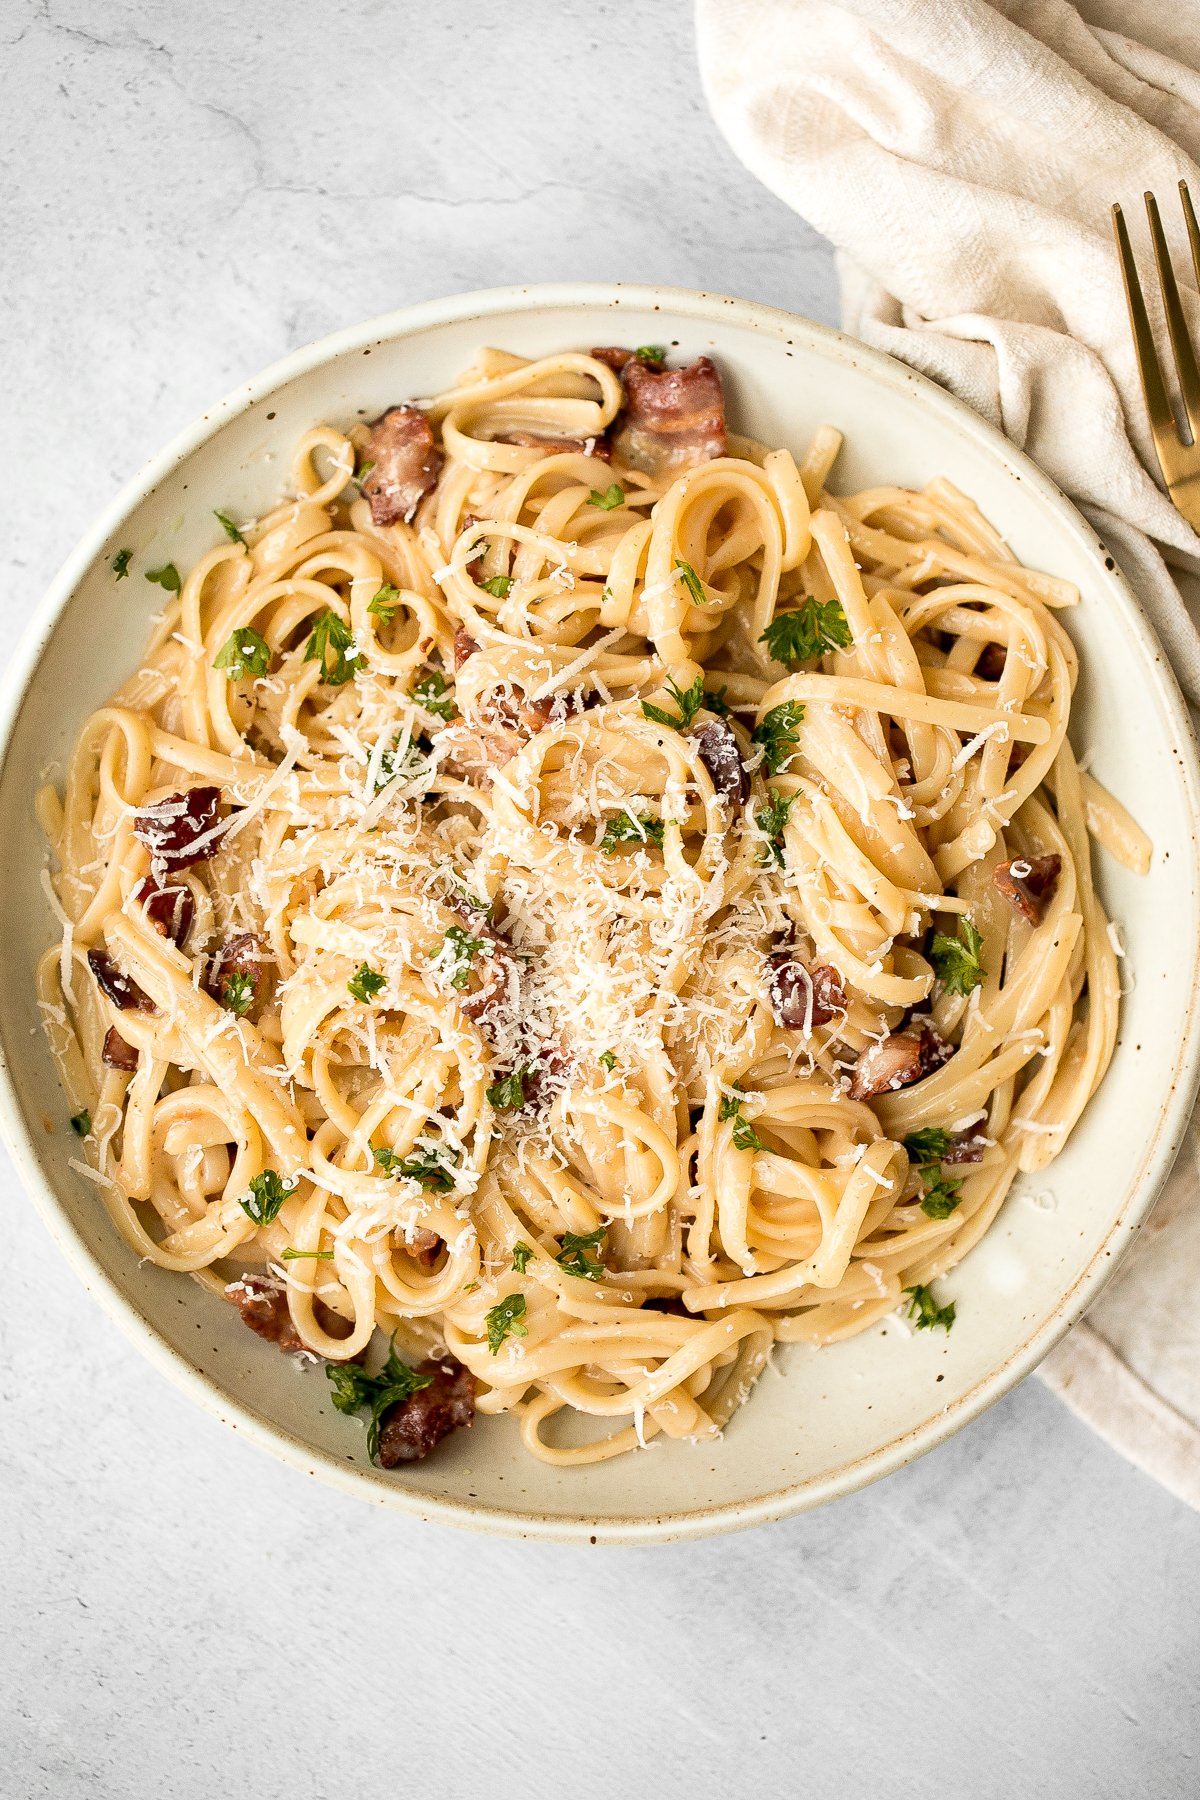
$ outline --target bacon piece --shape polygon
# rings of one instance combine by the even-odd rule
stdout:
[[[982,651],[976,663],[974,673],[983,680],[998,681],[1003,674],[1007,654],[1005,645],[995,642],[989,642]]]
[[[247,1273],[237,1281],[227,1285],[224,1291],[226,1299],[238,1308],[244,1323],[264,1340],[276,1344],[282,1352],[293,1353],[305,1348],[292,1320],[288,1306],[285,1285],[273,1276]]]
[[[809,993],[811,988],[812,1013],[811,1023],[814,1028],[846,1014],[847,998],[838,973],[831,965],[819,964],[810,970],[790,949],[774,952],[768,959],[768,995],[775,1021],[786,1029],[804,1031],[808,1015]]]
[[[926,1016],[912,1016],[906,1031],[893,1033],[880,1042],[870,1044],[860,1055],[851,1072],[850,1097],[855,1100],[863,1100],[912,1085],[945,1064],[954,1055],[954,1047],[943,1038]]]
[[[160,887],[149,877],[139,884],[134,893],[134,899],[142,904],[148,920],[160,934],[182,947],[193,922],[194,912],[194,897],[187,885]]]
[[[490,780],[490,769],[505,766],[536,733],[553,723],[559,723],[580,709],[575,695],[553,694],[532,702],[522,694],[495,694],[484,700],[481,717],[452,726],[438,740],[443,749],[442,768],[477,785]],[[455,650],[457,669],[458,637],[456,633]]]
[[[115,1027],[111,1027],[106,1034],[102,1049],[102,1061],[108,1066],[126,1072],[135,1072],[139,1065],[139,1052],[125,1040]]]
[[[92,972],[103,992],[119,1009],[150,1013],[157,1011],[153,1002],[137,983],[119,969],[107,952],[94,949],[87,952],[87,959]]]
[[[455,672],[461,669],[467,661],[479,651],[479,645],[464,628],[460,627],[455,632],[453,643],[453,659]]]
[[[940,1159],[943,1165],[955,1165],[974,1164],[980,1162],[988,1145],[986,1139],[982,1136],[965,1133],[952,1139],[950,1147]]]
[[[266,968],[266,949],[260,937],[253,933],[243,933],[227,941],[216,955],[204,984],[206,991],[222,1004],[227,1004],[227,988],[231,978],[236,974],[247,976],[251,984],[251,995],[249,1005],[242,1009],[238,1016],[250,1016],[265,996]]]
[[[923,1076],[932,1073],[949,1061],[955,1052],[955,1047],[942,1037],[927,1015],[911,1014],[906,1028],[911,1032],[915,1031],[920,1052]]]
[[[550,1103],[565,1085],[572,1068],[571,1058],[558,1046],[546,1044],[539,1048],[532,1062],[526,1065],[524,1083],[527,1104],[542,1107]]]
[[[419,1229],[413,1235],[412,1240],[406,1243],[406,1248],[413,1259],[427,1269],[432,1269],[443,1243],[439,1235],[429,1230]]]
[[[1059,853],[1050,853],[1035,859],[1015,858],[993,868],[993,882],[997,889],[1021,916],[1031,924],[1039,924],[1044,916],[1045,907],[1052,895],[1061,873],[1062,859]]]
[[[205,837],[219,821],[222,790],[214,786],[203,786],[172,794],[135,814],[134,835],[150,850],[152,867],[156,877],[163,871],[177,871],[214,856],[221,845],[223,834]]]
[[[605,435],[586,440],[574,437],[554,435],[541,435],[526,431],[515,431],[497,436],[493,441],[510,446],[542,450],[545,455],[574,453],[589,455],[606,462],[611,460],[611,447]]]
[[[616,460],[658,478],[668,478],[705,461],[726,454],[726,436],[724,397],[719,372],[708,357],[702,356],[685,368],[654,370],[635,357],[622,370],[625,402],[613,443]]]
[[[472,960],[471,976],[480,978],[479,988],[459,994],[459,1003],[465,1015],[479,1022],[508,994],[515,953],[511,941],[479,910],[464,902],[454,901],[452,906],[473,937],[483,940],[486,949]]]
[[[378,1461],[381,1467],[389,1469],[424,1457],[453,1430],[473,1425],[475,1409],[475,1377],[451,1355],[421,1362],[416,1372],[433,1377],[430,1385],[420,1388],[385,1414],[379,1434]]]
[[[391,408],[370,424],[365,458],[375,464],[362,484],[362,492],[369,501],[374,524],[385,527],[401,520],[410,521],[421,499],[435,486],[444,460],[435,444],[429,420],[420,409],[408,404]]]
[[[602,362],[619,374],[630,361],[634,360],[634,352],[626,348],[613,346],[592,348],[590,355],[595,359]]]
[[[700,760],[709,773],[718,794],[733,800],[744,801],[749,795],[750,780],[743,762],[738,741],[731,727],[724,718],[715,718],[689,733],[696,746]]]

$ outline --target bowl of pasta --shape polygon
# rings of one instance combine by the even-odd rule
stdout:
[[[569,286],[471,295],[398,313],[293,355],[201,419],[133,482],[67,562],[7,675],[0,799],[5,856],[0,1115],[22,1178],[75,1269],[152,1359],[209,1408],[291,1462],[374,1500],[446,1522],[534,1536],[646,1541],[752,1524],[841,1495],[932,1447],[1027,1373],[1097,1293],[1144,1217],[1173,1156],[1196,1088],[1200,777],[1186,712],[1159,646],[1102,543],[1052,484],[986,424],[915,373],[832,332],[754,304],[668,290]]]

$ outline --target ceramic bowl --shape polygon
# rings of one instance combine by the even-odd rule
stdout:
[[[1183,702],[1160,647],[1102,542],[1048,479],[973,413],[910,369],[822,327],[747,302],[672,290],[575,285],[485,292],[418,306],[337,335],[285,359],[201,417],[124,489],[55,579],[8,673],[0,710],[0,886],[0,1122],[27,1189],[74,1269],[140,1348],[193,1398],[285,1460],[376,1502],[472,1529],[583,1541],[654,1541],[739,1527],[803,1509],[856,1489],[937,1445],[1026,1375],[1098,1293],[1144,1218],[1174,1155],[1197,1086],[1200,769]],[[799,451],[822,421],[846,434],[835,483],[845,490],[947,476],[977,501],[1023,562],[1078,583],[1083,603],[1066,618],[1083,665],[1070,731],[1077,751],[1151,833],[1153,870],[1140,880],[1096,852],[1100,891],[1126,942],[1126,992],[1113,1066],[1062,1155],[1045,1174],[1019,1181],[984,1242],[940,1286],[958,1305],[954,1332],[913,1335],[895,1318],[837,1347],[781,1349],[749,1401],[715,1444],[660,1443],[631,1456],[577,1470],[548,1468],[526,1457],[511,1421],[483,1418],[425,1462],[389,1473],[368,1466],[361,1425],[333,1410],[321,1370],[304,1371],[246,1330],[233,1310],[192,1282],[139,1263],[108,1222],[95,1187],[68,1166],[77,1147],[38,1019],[32,971],[54,928],[40,881],[45,856],[32,805],[46,767],[63,765],[82,721],[135,668],[161,593],[140,577],[114,583],[108,565],[119,547],[134,547],[134,569],[190,562],[212,543],[212,509],[255,517],[276,501],[296,438],[319,420],[343,425],[447,385],[483,341],[532,357],[558,348],[649,341],[719,360],[734,427]]]

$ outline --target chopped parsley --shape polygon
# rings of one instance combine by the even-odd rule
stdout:
[[[611,1072],[616,1066],[616,1057],[614,1052],[610,1049],[601,1053],[598,1059],[601,1065],[607,1070]]]
[[[771,857],[779,867],[784,867],[783,835],[796,795],[782,795],[778,790],[770,788],[768,805],[757,809],[754,822],[767,839]]]
[[[416,1180],[422,1187],[445,1191],[453,1190],[455,1180],[454,1171],[459,1160],[457,1153],[447,1147],[444,1151],[440,1149],[418,1147],[406,1158],[390,1148],[376,1148],[373,1153],[376,1164],[386,1175]]]
[[[253,975],[246,971],[234,969],[226,978],[223,984],[221,998],[226,1008],[238,1017],[244,1017],[255,999],[257,983]]]
[[[521,1239],[514,1244],[512,1251],[512,1267],[515,1272],[522,1274],[526,1272],[528,1264],[534,1254],[533,1249]]]
[[[903,1142],[911,1162],[919,1168],[940,1164],[951,1148],[952,1140],[950,1133],[940,1128],[930,1128],[922,1129],[906,1135]]]
[[[616,815],[608,821],[599,847],[605,854],[613,855],[622,843],[663,845],[665,827],[664,822],[645,815],[633,815],[626,811]]]
[[[332,1260],[334,1256],[333,1249],[321,1250],[300,1250],[289,1246],[283,1250],[281,1254],[282,1260],[298,1260],[302,1259],[325,1260]]]
[[[940,1128],[930,1127],[908,1134],[903,1141],[911,1163],[922,1179],[924,1190],[920,1203],[922,1211],[931,1219],[942,1220],[949,1217],[961,1202],[961,1181],[944,1178],[940,1173],[942,1161],[949,1151],[953,1141],[950,1133]]]
[[[485,1319],[489,1349],[493,1356],[497,1355],[503,1343],[508,1336],[524,1337],[528,1336],[528,1327],[521,1321],[526,1311],[526,1297],[518,1292],[505,1298],[487,1312]]]
[[[668,677],[665,684],[678,710],[675,714],[644,700],[641,703],[643,715],[655,723],[684,732],[692,722],[704,701],[703,677],[698,675],[687,690],[681,690],[672,678]]]
[[[321,678],[328,686],[342,686],[351,679],[355,672],[353,665],[363,661],[363,653],[355,647],[351,628],[335,611],[327,610],[316,619],[305,649],[303,661],[318,661],[321,666]]]
[[[114,557],[110,565],[112,574],[117,581],[128,577],[129,565],[133,553],[132,549],[126,548],[120,550]]]
[[[764,1151],[766,1147],[751,1123],[742,1112],[743,1101],[741,1089],[736,1083],[733,1095],[722,1095],[718,1110],[719,1122],[733,1121],[732,1139],[735,1147],[741,1150]]]
[[[613,482],[602,494],[599,490],[593,489],[589,492],[588,504],[606,511],[619,507],[625,501],[625,491],[619,483]]]
[[[754,742],[762,745],[764,752],[764,763],[771,776],[784,771],[797,749],[796,729],[804,720],[804,705],[798,702],[786,701],[768,711],[754,730],[752,736]]]
[[[92,1120],[90,1112],[85,1108],[70,1118],[70,1125],[73,1132],[80,1138],[85,1138],[90,1134],[92,1127]]]
[[[793,671],[805,662],[829,649],[850,647],[853,639],[841,602],[836,599],[822,603],[809,595],[800,607],[776,614],[758,641],[766,643],[770,656]]]
[[[940,1176],[927,1186],[920,1203],[921,1209],[930,1219],[943,1220],[951,1216],[961,1202],[961,1181],[947,1179]]]
[[[371,1416],[367,1434],[367,1449],[372,1462],[376,1461],[380,1430],[385,1416],[394,1406],[404,1403],[417,1391],[431,1385],[433,1376],[419,1372],[396,1357],[393,1335],[387,1359],[378,1375],[370,1375],[357,1363],[326,1363],[326,1372],[331,1384],[333,1405],[338,1410],[351,1416],[364,1407],[370,1406]]]
[[[181,588],[181,580],[177,569],[173,563],[169,562],[159,569],[145,572],[145,579],[149,582],[159,585],[169,592],[179,593]]]
[[[481,590],[498,599],[506,599],[514,584],[514,577],[501,574],[492,577],[480,584]]]
[[[729,718],[731,714],[731,709],[725,698],[726,686],[714,691],[706,690],[703,695],[703,704],[718,717]]]
[[[489,1086],[486,1091],[486,1097],[490,1105],[498,1111],[511,1110],[518,1110],[526,1104],[525,1078],[528,1071],[524,1068],[518,1068],[508,1076]]]
[[[695,568],[689,562],[676,558],[674,564],[675,570],[679,573],[684,585],[688,592],[693,604],[697,606],[705,606],[713,603],[712,597],[709,596]]]
[[[229,516],[214,508],[214,516],[231,541],[244,545],[246,541],[242,532]]]
[[[368,605],[368,612],[380,618],[385,625],[392,622],[401,600],[400,592],[395,586],[384,583],[377,591]]]
[[[936,932],[931,942],[930,961],[936,974],[949,994],[967,995],[984,981],[987,973],[980,960],[982,937],[967,917],[963,914],[959,919],[957,938]]]
[[[428,765],[417,746],[410,739],[402,758],[398,749],[402,734],[398,732],[393,738],[391,746],[383,751],[380,757],[373,791],[378,792],[398,778],[408,781],[416,780],[426,772]]]
[[[352,478],[360,484],[369,477],[375,466],[374,460],[366,460],[357,464]]]
[[[954,1302],[938,1307],[928,1286],[918,1284],[904,1289],[904,1294],[911,1297],[905,1316],[914,1322],[918,1330],[940,1328],[948,1333],[955,1321],[956,1309]]]
[[[460,926],[454,925],[445,932],[445,946],[451,953],[448,977],[451,986],[460,992],[467,987],[474,956],[487,947],[487,939],[472,936]]]
[[[250,1193],[240,1201],[241,1208],[256,1225],[264,1226],[275,1220],[285,1201],[296,1191],[296,1183],[285,1184],[279,1174],[270,1168],[250,1179]]]
[[[353,998],[368,1005],[385,987],[387,978],[372,969],[364,961],[347,983],[348,990]]]
[[[266,674],[270,661],[271,651],[265,640],[258,631],[251,627],[241,627],[235,629],[213,659],[213,666],[226,672],[230,680],[237,680],[249,675],[260,676]]]
[[[602,1226],[587,1234],[578,1234],[568,1231],[563,1233],[561,1250],[555,1258],[556,1262],[569,1273],[583,1279],[598,1281],[604,1273],[602,1261],[590,1254],[601,1245],[606,1235],[606,1227]]]
[[[411,695],[424,710],[447,721],[451,721],[458,716],[449,685],[439,670],[432,670],[410,690]]]
[[[641,362],[648,365],[665,365],[667,354],[667,347],[663,345],[642,345],[635,350],[635,356]]]

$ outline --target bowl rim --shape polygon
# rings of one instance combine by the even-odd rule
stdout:
[[[1168,1097],[1113,1226],[1054,1310],[990,1372],[935,1417],[822,1475],[784,1485],[756,1498],[649,1515],[547,1513],[419,1494],[367,1467],[344,1464],[234,1399],[160,1335],[86,1247],[42,1169],[18,1100],[7,1053],[0,1043],[0,1138],[51,1237],[85,1287],[142,1353],[194,1402],[280,1460],[345,1492],[423,1519],[494,1535],[568,1542],[646,1544],[701,1537],[783,1518],[858,1490],[933,1449],[999,1399],[1036,1366],[1099,1295],[1156,1198],[1183,1139],[1200,1076],[1200,950],[1194,949],[1183,1034],[1175,1058]],[[1200,755],[1188,710],[1172,669],[1138,599],[1097,534],[1052,479],[968,405],[907,364],[830,326],[755,301],[670,286],[593,282],[558,282],[472,291],[418,303],[331,333],[280,358],[191,421],[125,483],[68,554],[31,616],[0,684],[0,788],[7,779],[14,731],[43,651],[78,584],[125,520],[182,462],[232,420],[290,382],[331,361],[443,325],[548,310],[638,309],[701,322],[728,321],[813,350],[826,360],[864,367],[893,392],[915,389],[924,404],[988,450],[1008,475],[1032,489],[1095,562],[1097,578],[1123,612],[1153,672],[1194,816],[1200,817]],[[1192,877],[1200,893],[1200,839],[1191,831]]]

